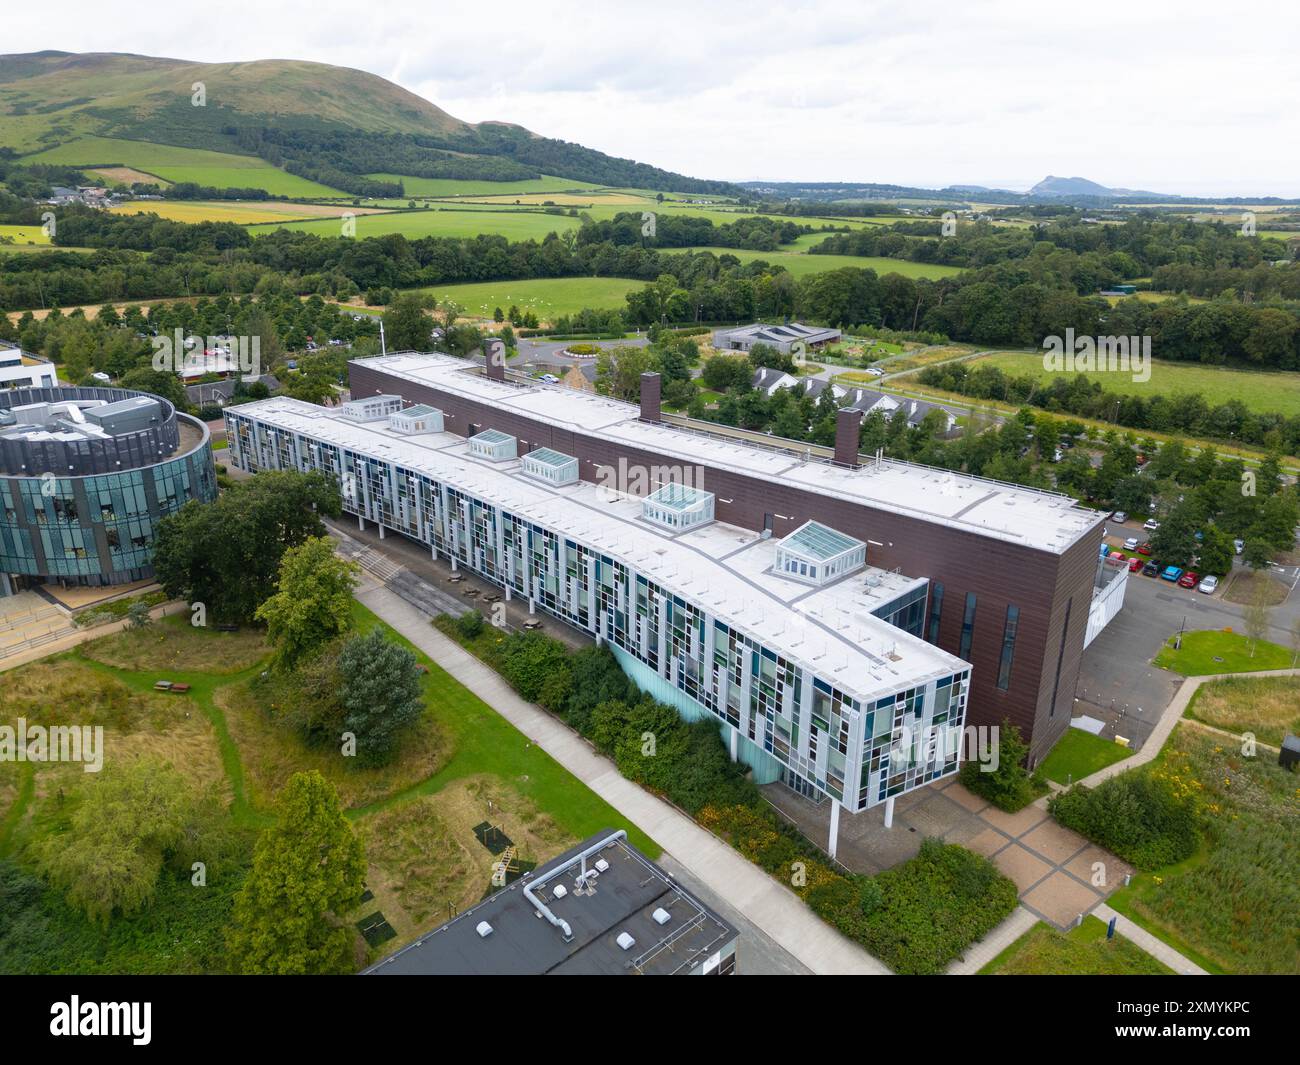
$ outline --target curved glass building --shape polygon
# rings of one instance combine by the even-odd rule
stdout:
[[[201,421],[177,411],[168,400],[146,393],[104,387],[55,387],[0,391],[0,595],[43,580],[76,585],[112,585],[152,577],[152,552],[157,523],[192,498],[209,501],[217,494],[209,431]]]

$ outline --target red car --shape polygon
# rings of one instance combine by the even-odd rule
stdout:
[[[1145,556],[1149,556],[1153,553],[1149,542],[1145,542],[1137,548],[1138,553]]]
[[[1137,572],[1143,567],[1143,560],[1140,556],[1135,556],[1129,561],[1128,572]]]
[[[1199,583],[1199,577],[1197,573],[1189,570],[1184,573],[1178,580],[1178,586],[1186,588],[1193,588]]]

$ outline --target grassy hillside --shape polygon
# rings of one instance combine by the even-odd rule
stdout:
[[[345,194],[338,190],[285,172],[256,157],[132,140],[101,137],[83,137],[24,158],[24,162],[37,164],[46,163],[80,166],[124,166],[163,178],[167,182],[191,182],[216,188],[261,188],[274,195],[302,197],[338,197]]]

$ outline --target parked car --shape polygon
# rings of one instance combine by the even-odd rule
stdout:
[[[1189,588],[1194,588],[1198,583],[1200,578],[1196,572],[1188,570],[1184,572],[1177,582],[1180,587]]]
[[[1120,511],[1116,511],[1111,516],[1112,520],[1119,523],[1122,523],[1127,520],[1127,516],[1126,512]]]
[[[540,380],[547,383],[558,383],[560,379],[556,376],[548,373],[541,376]]]
[[[1241,555],[1244,550],[1244,539],[1234,539],[1234,550],[1237,555]]]
[[[1130,573],[1140,571],[1143,567],[1143,558],[1136,555],[1130,559],[1128,568]]]
[[[1161,575],[1162,579],[1173,582],[1179,581],[1183,574],[1183,569],[1177,566],[1171,565],[1164,569]]]
[[[1128,560],[1126,555],[1121,551],[1114,551],[1108,555],[1106,560],[1108,563],[1119,564],[1126,562]]]
[[[1143,543],[1137,547],[1137,553],[1146,556],[1151,555],[1152,551],[1150,541]]]
[[[1125,540],[1123,547],[1130,552],[1137,550],[1139,546],[1139,540],[1135,537],[1130,537]]]
[[[868,367],[865,372],[872,376],[881,377],[885,375],[885,371],[878,367]]]
[[[1153,518],[1149,518],[1144,524],[1143,528],[1147,531],[1156,531],[1160,526],[1160,522]]]
[[[1212,594],[1217,588],[1219,578],[1213,575],[1209,575],[1201,580],[1197,589],[1200,592],[1207,595]]]
[[[1149,577],[1155,577],[1159,575],[1160,571],[1160,567],[1158,563],[1154,561],[1147,561],[1142,569],[1142,575]]]

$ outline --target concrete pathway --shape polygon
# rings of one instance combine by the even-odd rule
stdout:
[[[1206,971],[1192,962],[1180,953],[1104,903],[1093,910],[1093,915],[1108,923],[1112,918],[1116,918],[1116,931],[1148,953],[1181,975],[1209,975]]]
[[[823,922],[793,893],[675,808],[622,777],[612,762],[595,752],[583,738],[533,704],[523,701],[497,673],[431,626],[429,616],[365,576],[356,590],[360,601],[516,727],[639,828],[660,843],[669,854],[703,884],[733,905],[799,962],[818,974],[889,974],[886,966]]]
[[[1024,907],[1020,905],[1004,922],[967,950],[965,956],[949,964],[946,975],[974,975],[1000,953],[1036,924],[1039,918]]]

